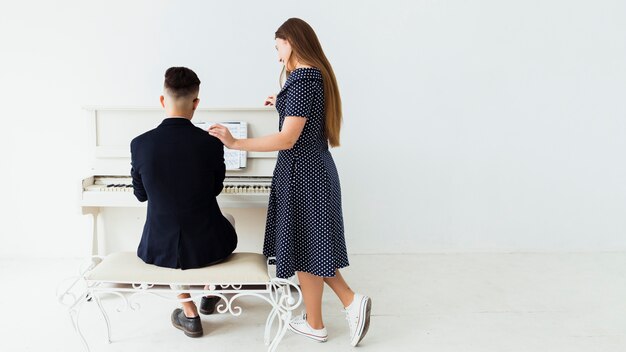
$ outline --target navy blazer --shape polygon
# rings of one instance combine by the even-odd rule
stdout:
[[[194,126],[190,120],[183,118],[166,118],[158,127],[133,139],[131,143],[131,173],[135,197],[142,202],[147,201],[147,216],[137,254],[144,262],[164,267],[185,269],[202,267],[223,259],[230,255],[237,246],[237,235],[229,221],[222,215],[216,199],[223,187],[225,172],[223,143],[203,130]]]

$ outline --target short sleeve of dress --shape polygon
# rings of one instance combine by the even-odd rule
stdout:
[[[314,96],[315,81],[310,79],[298,79],[290,84],[288,88],[285,112],[285,116],[296,116],[308,118],[310,117],[313,102],[315,95]]]

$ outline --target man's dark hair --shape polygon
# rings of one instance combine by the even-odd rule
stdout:
[[[188,68],[184,67],[170,67],[165,73],[164,88],[175,98],[186,97],[197,94],[199,90],[200,81],[195,72]]]

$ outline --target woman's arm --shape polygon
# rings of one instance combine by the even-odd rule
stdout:
[[[266,152],[290,149],[295,145],[306,123],[306,118],[294,116],[286,116],[281,131],[277,133],[266,136],[256,138],[240,139],[235,139],[227,128],[222,125],[217,124],[212,126],[208,129],[209,134],[221,140],[224,145],[230,149],[249,151]]]

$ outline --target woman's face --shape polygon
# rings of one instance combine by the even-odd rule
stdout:
[[[285,65],[288,61],[290,58],[292,51],[291,46],[287,40],[276,38],[276,49],[278,53],[279,62],[283,63]]]

